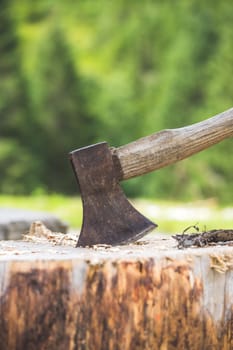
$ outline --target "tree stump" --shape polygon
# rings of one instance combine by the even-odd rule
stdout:
[[[53,245],[49,242],[41,243],[17,241],[2,241],[0,253],[0,290],[1,306],[0,329],[0,349],[15,350],[39,349],[54,350],[72,349],[89,350],[190,350],[233,350],[233,246],[218,246],[202,248],[177,249],[175,241],[170,237],[154,234],[135,244],[115,247],[98,245],[91,248],[81,248]]]

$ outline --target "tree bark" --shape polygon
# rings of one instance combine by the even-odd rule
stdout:
[[[60,350],[76,349],[85,350],[158,350],[206,350],[233,349],[233,247],[221,246],[181,250],[177,249],[175,240],[167,236],[149,235],[144,242],[116,247],[102,245],[91,248],[76,248],[42,243],[11,241],[2,241],[0,255],[0,291],[1,305],[0,328],[0,349],[17,350],[33,349]]]

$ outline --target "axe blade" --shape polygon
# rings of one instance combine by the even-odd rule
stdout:
[[[78,241],[77,246],[90,246],[96,244],[108,244],[115,245],[134,241],[142,237],[147,233],[158,226],[152,222],[136,210],[127,199],[119,184],[115,174],[114,166],[111,152],[107,143],[103,142],[83,148],[74,151],[70,153],[70,159],[76,176],[80,191],[83,205],[83,221],[80,235]]]

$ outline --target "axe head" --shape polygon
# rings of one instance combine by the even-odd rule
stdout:
[[[82,148],[74,151],[70,153],[71,162],[78,182],[83,204],[83,221],[80,235],[78,241],[77,246],[89,246],[97,244],[106,244],[115,245],[124,243],[134,241],[142,237],[157,226],[137,211],[128,201],[121,188],[116,177],[111,152],[107,143],[104,142]]]

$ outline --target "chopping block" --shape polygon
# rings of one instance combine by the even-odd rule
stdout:
[[[53,245],[49,243],[39,243],[19,241],[2,241],[0,259],[0,289],[1,307],[0,330],[0,349],[46,349],[117,350],[173,349],[196,350],[233,349],[233,246],[219,246],[200,248],[177,249],[175,240],[168,236],[149,235],[142,241],[121,246],[98,245],[88,248]]]

